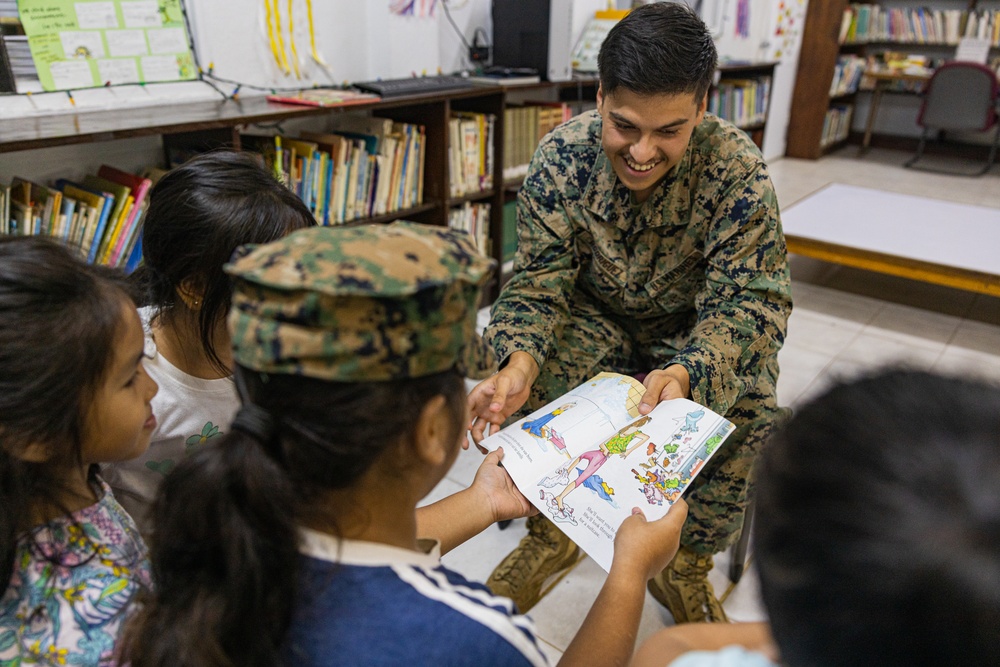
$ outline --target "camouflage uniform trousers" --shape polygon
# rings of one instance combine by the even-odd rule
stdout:
[[[724,415],[737,426],[735,430],[694,481],[685,496],[690,511],[681,536],[681,543],[697,553],[709,555],[720,552],[739,539],[749,496],[752,489],[754,461],[771,430],[790,414],[789,410],[778,407],[776,398],[777,358],[771,358],[758,376],[756,384]],[[554,352],[543,365],[525,406],[510,419],[511,423],[537,410],[603,370],[631,374],[665,367],[678,350],[663,339],[676,339],[679,332],[660,332],[660,338],[631,334],[620,324],[583,299],[577,298],[571,302],[570,323],[564,330]],[[530,520],[545,521],[549,519],[539,516]]]

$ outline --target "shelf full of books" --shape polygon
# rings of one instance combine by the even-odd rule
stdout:
[[[504,167],[503,172],[505,182],[516,181],[526,175],[529,163],[541,139],[553,129],[571,118],[573,114],[571,104],[564,102],[526,102],[519,106],[508,106],[504,111]]]
[[[473,194],[490,192],[493,188],[495,115],[466,111],[452,111],[448,123],[448,144],[449,190],[451,198],[459,198]]]
[[[450,228],[467,232],[472,236],[479,251],[487,256],[491,256],[490,237],[490,218],[492,208],[491,204],[466,202],[461,205],[450,209],[448,222]]]
[[[957,45],[964,36],[989,40],[994,47],[1000,46],[1000,9],[965,9],[920,7],[898,8],[883,7],[879,5],[854,3],[845,10],[840,28],[839,38],[840,44],[869,43],[873,42],[890,43]]]
[[[767,116],[767,110],[770,94],[771,80],[769,76],[751,79],[724,79],[710,91],[708,102],[708,111],[742,128],[763,124]]]
[[[861,83],[864,73],[868,66],[868,59],[860,56],[848,54],[838,57],[830,90],[830,97],[843,96],[857,92]]]
[[[132,270],[141,260],[141,229],[143,216],[148,202],[147,195],[153,180],[163,170],[153,169],[141,176],[128,173],[103,164],[95,175],[88,175],[78,182],[60,179],[50,186],[17,177],[9,184],[0,184],[0,235],[42,235],[57,238],[78,249],[89,262]]]
[[[330,118],[331,130],[322,133],[303,131],[295,137],[241,135],[242,147],[263,153],[265,162],[279,179],[305,202],[320,225],[333,225],[394,214],[422,205],[426,138],[423,126],[367,115],[341,114]]]
[[[850,104],[840,104],[829,107],[825,117],[821,142],[821,148],[825,150],[847,139],[850,131],[854,106]]]

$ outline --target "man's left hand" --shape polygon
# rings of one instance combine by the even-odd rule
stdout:
[[[648,373],[643,382],[646,391],[641,400],[639,407],[640,414],[646,415],[661,401],[677,398],[690,398],[690,379],[687,371],[682,365],[674,364],[662,369],[657,369]]]

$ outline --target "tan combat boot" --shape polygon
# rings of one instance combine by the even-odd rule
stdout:
[[[677,623],[704,622],[729,622],[724,610],[717,598],[707,576],[713,565],[712,555],[698,554],[683,545],[669,565],[660,573],[648,582],[648,589],[654,598],[668,609]]]
[[[486,583],[495,595],[508,597],[514,601],[520,613],[526,613],[540,600],[542,586],[547,578],[573,565],[579,558],[580,549],[546,518],[537,515],[528,519],[527,524],[529,531],[519,544],[495,569]]]

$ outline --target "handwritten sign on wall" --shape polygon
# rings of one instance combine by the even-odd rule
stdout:
[[[198,78],[179,0],[18,0],[18,9],[42,87],[48,91],[95,87],[109,85],[188,80]]]

